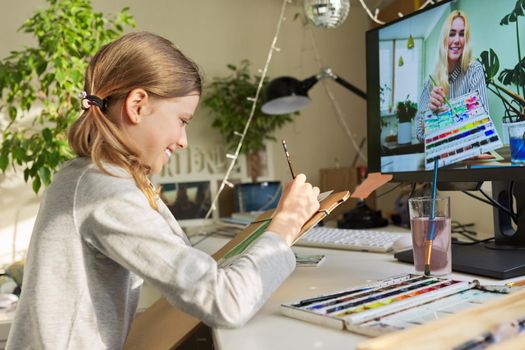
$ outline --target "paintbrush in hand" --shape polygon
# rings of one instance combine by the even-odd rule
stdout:
[[[459,117],[457,113],[455,111],[450,103],[449,99],[445,96],[443,96],[445,104],[448,106],[451,113],[455,115],[453,116]],[[429,77],[433,85],[437,87],[438,86],[437,84],[431,75],[429,75]]]

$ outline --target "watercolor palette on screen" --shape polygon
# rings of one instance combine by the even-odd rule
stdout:
[[[281,305],[281,312],[287,316],[335,328],[342,329],[369,336],[375,336],[429,322],[462,310],[494,299],[504,294],[500,291],[481,290],[478,280],[466,281],[411,274],[407,274],[386,279],[362,286]]]
[[[499,148],[503,145],[493,122],[476,91],[451,100],[451,108],[445,107],[437,115],[430,111],[426,112],[424,118],[425,135],[424,139],[425,147],[425,170],[432,170],[435,159],[439,161],[440,167],[458,162]]]

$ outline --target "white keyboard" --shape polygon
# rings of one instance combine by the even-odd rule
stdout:
[[[384,253],[391,251],[395,241],[402,236],[406,236],[406,233],[402,233],[382,231],[378,231],[370,229],[363,230],[359,229],[346,229],[319,227],[314,227],[304,235],[295,244],[301,246],[310,246],[322,248],[331,248],[348,250],[378,252]]]

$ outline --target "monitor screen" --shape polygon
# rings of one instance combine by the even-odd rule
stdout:
[[[422,10],[367,32],[367,113],[368,161],[369,171],[393,174],[394,181],[431,182],[435,162],[439,165],[438,188],[461,189],[468,187],[465,183],[492,181],[492,197],[502,206],[494,209],[494,242],[465,245],[452,244],[452,270],[499,278],[508,278],[525,274],[525,168],[525,121],[525,67],[525,5],[522,0],[444,0]],[[411,257],[395,256],[402,261],[410,261]],[[514,212],[512,199],[516,199]]]
[[[234,189],[234,207],[236,212],[245,212],[264,211],[276,208],[278,204],[281,194],[281,185],[279,181],[268,181],[270,182],[246,183],[236,185]]]
[[[518,122],[524,111],[523,106],[511,94],[525,96],[525,61],[522,56],[525,51],[525,18],[517,0],[456,0],[440,2],[423,10],[367,32],[368,151],[370,171],[393,174],[396,181],[430,181],[434,162],[438,161],[440,169],[440,181],[469,181],[504,180],[525,176],[525,126]]]

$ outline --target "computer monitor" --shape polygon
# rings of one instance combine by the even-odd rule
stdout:
[[[438,189],[477,189],[483,181],[492,181],[493,198],[507,207],[514,197],[517,208],[515,222],[502,209],[494,209],[495,245],[453,246],[453,270],[498,278],[507,278],[525,274],[525,176],[525,134],[519,130],[518,115],[524,113],[523,105],[515,101],[501,87],[524,97],[523,68],[515,68],[518,62],[524,63],[525,41],[525,19],[516,0],[444,0],[429,7],[367,32],[367,75],[368,161],[369,171],[392,174],[395,182],[431,182],[433,164],[437,159],[439,166]],[[435,86],[443,87],[449,81],[447,98],[437,110],[430,99]],[[521,86],[509,83],[513,73],[521,81]],[[485,83],[488,76],[495,76],[490,84]],[[514,101],[506,104],[503,100]]]

